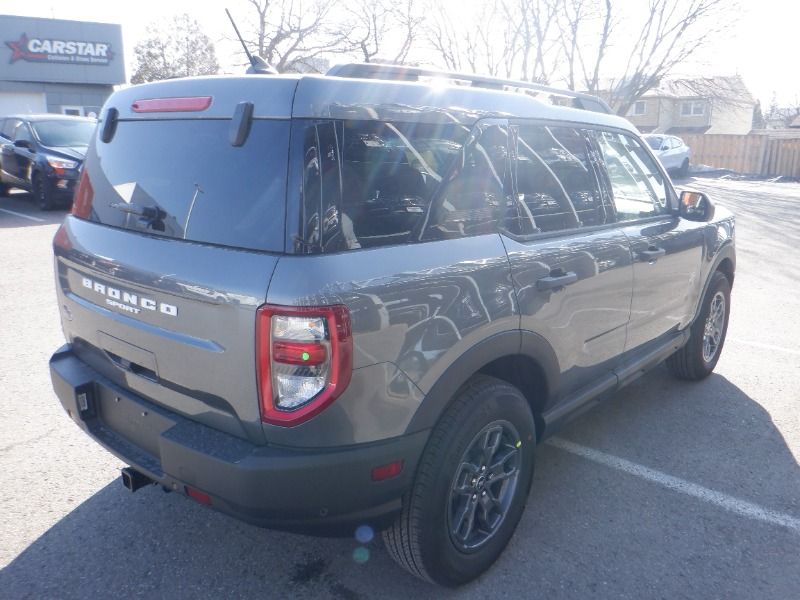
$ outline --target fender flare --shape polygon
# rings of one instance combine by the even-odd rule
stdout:
[[[700,313],[706,293],[711,282],[713,273],[717,271],[721,263],[726,259],[731,260],[734,273],[736,266],[736,259],[735,246],[733,240],[729,240],[724,243],[717,251],[710,262],[710,266],[706,273],[702,291],[698,299],[697,305],[690,326],[694,324]]]
[[[560,370],[555,352],[545,338],[535,333],[524,330],[510,330],[493,335],[479,342],[460,355],[443,373],[425,396],[407,428],[407,434],[434,427],[461,387],[477,372],[490,363],[502,357],[522,355],[532,359],[541,367],[547,391],[547,398],[536,400],[543,409],[553,403],[559,390]]]

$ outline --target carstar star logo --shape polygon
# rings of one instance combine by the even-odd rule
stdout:
[[[108,65],[115,55],[111,50],[111,45],[107,43],[39,38],[29,38],[24,32],[18,40],[4,42],[12,51],[9,62],[13,64],[19,60],[31,62],[38,62],[70,64],[97,65],[101,66]]]

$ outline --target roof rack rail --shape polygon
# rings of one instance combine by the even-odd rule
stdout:
[[[604,100],[592,95],[553,87],[537,83],[524,81],[453,72],[449,71],[407,66],[375,63],[349,63],[332,66],[325,75],[347,78],[382,79],[386,80],[417,81],[427,78],[438,78],[467,83],[472,87],[487,89],[502,90],[513,88],[526,91],[530,90],[552,96],[570,99],[573,107],[586,110],[611,114],[612,110]]]

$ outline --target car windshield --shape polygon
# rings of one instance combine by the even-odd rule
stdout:
[[[652,150],[658,150],[661,148],[663,141],[663,137],[646,137],[645,140]]]
[[[42,121],[31,123],[36,135],[43,145],[53,147],[59,147],[88,146],[96,125],[94,121],[51,120],[53,121]]]

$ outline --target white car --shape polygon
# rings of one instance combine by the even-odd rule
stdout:
[[[676,172],[678,176],[684,177],[688,174],[691,157],[691,150],[680,138],[673,136],[657,134],[650,134],[642,136],[653,151],[666,170]]]

